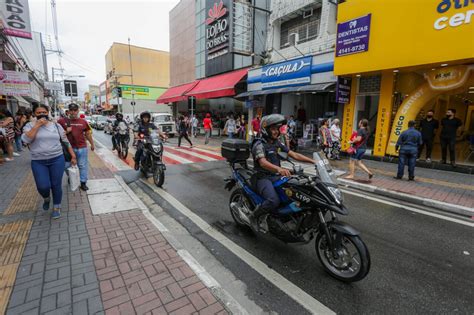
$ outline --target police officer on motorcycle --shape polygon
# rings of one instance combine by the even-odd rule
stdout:
[[[137,150],[135,156],[135,167],[134,165],[135,170],[139,170],[140,160],[143,153],[143,144],[139,136],[141,133],[145,137],[149,137],[152,131],[155,130],[163,140],[166,140],[168,137],[157,128],[151,121],[151,115],[149,111],[145,111],[140,114],[140,120],[135,128],[134,133],[134,137],[137,142]]]
[[[286,123],[285,117],[280,114],[272,114],[263,117],[261,120],[261,138],[258,138],[253,141],[251,150],[254,161],[254,169],[257,171],[256,176],[256,185],[257,193],[265,200],[261,204],[257,206],[249,218],[253,231],[259,231],[259,218],[268,213],[278,208],[280,204],[280,199],[272,184],[283,176],[288,177],[292,175],[289,170],[281,167],[280,158],[278,154],[278,150],[288,153],[288,156],[295,160],[315,164],[314,160],[296,152],[292,151],[279,140],[280,134],[280,127]]]
[[[116,150],[118,138],[118,128],[120,124],[120,123],[124,123],[128,131],[128,124],[123,118],[123,114],[121,113],[117,113],[115,116],[116,120],[114,122],[112,126],[112,137],[113,151]]]

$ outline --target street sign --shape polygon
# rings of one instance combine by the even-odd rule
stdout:
[[[136,104],[135,100],[134,102],[133,100],[131,103],[131,106],[135,106]]]
[[[52,91],[61,91],[62,89],[61,83],[59,82],[44,81],[44,85],[45,89]]]
[[[77,81],[71,80],[64,80],[64,85],[65,95],[71,97],[77,97],[78,95],[77,85]]]

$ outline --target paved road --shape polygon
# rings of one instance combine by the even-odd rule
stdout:
[[[354,284],[345,284],[333,279],[324,272],[315,254],[314,243],[302,246],[288,245],[267,236],[255,237],[252,233],[238,229],[234,225],[228,209],[228,200],[230,193],[223,189],[223,178],[229,175],[229,169],[224,161],[178,165],[168,165],[164,189],[234,242],[248,251],[309,294],[337,313],[473,313],[474,275],[471,271],[474,264],[474,229],[471,227],[405,210],[361,197],[346,194],[345,199],[351,210],[351,214],[343,220],[359,229],[370,251],[372,262],[371,272],[366,279]],[[154,200],[162,204],[164,209],[181,223],[216,256],[218,260],[247,285],[249,297],[266,310],[287,313],[302,314],[304,309],[254,271],[237,257],[208,236],[149,189],[144,188]],[[97,135],[98,140],[105,144],[107,136]]]
[[[233,241],[251,253],[321,302],[338,313],[450,313],[454,312],[473,313],[474,276],[471,271],[474,264],[474,228],[412,212],[359,197],[345,195],[346,203],[351,207],[351,215],[344,220],[358,228],[369,248],[372,260],[372,268],[368,277],[360,282],[348,285],[332,279],[324,272],[317,259],[313,243],[302,246],[287,245],[266,236],[257,237],[245,231],[238,230],[234,225],[227,206],[229,193],[223,189],[222,179],[230,173],[225,162],[210,162],[206,163],[170,166],[167,171],[167,177],[164,189],[178,199],[186,206]],[[243,263],[229,264],[229,269],[242,277],[251,272]],[[215,255],[224,262],[230,261],[228,251],[218,250]],[[197,237],[201,237],[202,233],[190,227]],[[249,286],[260,286],[262,283],[248,283]],[[209,246],[215,246],[214,242],[208,242]]]

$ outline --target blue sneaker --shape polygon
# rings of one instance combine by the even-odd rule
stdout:
[[[59,219],[61,217],[60,210],[61,209],[53,209],[52,213],[51,214],[51,218],[54,219]]]
[[[50,206],[50,198],[46,198],[48,199],[44,199],[43,204],[43,209],[44,211],[48,211]]]

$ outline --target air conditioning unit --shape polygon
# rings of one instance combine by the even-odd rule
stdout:
[[[299,40],[299,34],[297,33],[290,33],[289,36],[288,41],[289,39],[289,44],[290,46],[294,46],[298,44]]]
[[[303,18],[308,18],[312,16],[313,14],[313,8],[311,8],[311,9],[303,11]]]

